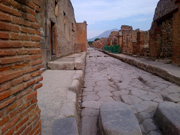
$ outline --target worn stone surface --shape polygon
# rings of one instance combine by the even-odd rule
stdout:
[[[142,135],[138,122],[134,114],[128,105],[124,104],[125,103],[113,102],[107,102],[109,103],[104,103],[100,108],[100,122],[99,124],[101,125],[102,129],[101,129],[104,134],[109,135]]]
[[[142,125],[142,122],[147,119],[153,120],[157,105],[165,100],[163,96],[165,94],[169,95],[174,94],[178,95],[178,87],[180,90],[180,87],[159,77],[149,73],[127,64],[119,60],[115,59],[111,57],[108,57],[104,54],[94,49],[90,48],[89,47],[86,62],[83,93],[82,92],[83,99],[82,103],[83,113],[82,112],[83,117],[90,117],[87,115],[93,115],[96,111],[93,110],[99,110],[100,105],[105,102],[116,101],[125,103],[129,105],[137,117],[139,123],[144,130],[143,135],[147,135],[152,131],[146,132],[143,126],[147,123],[145,121]],[[156,127],[155,132],[161,133],[158,127]],[[123,58],[128,60],[128,57],[123,56]],[[94,98],[94,101],[88,101],[88,100]],[[87,108],[89,112],[83,111]],[[122,55],[121,53],[116,56]],[[172,91],[167,88],[173,89]],[[97,97],[101,96],[98,100]],[[92,135],[99,134],[97,133]]]
[[[176,135],[180,134],[180,105],[178,104],[177,104],[170,102],[163,102],[159,104],[157,109],[156,112],[155,117],[156,115],[156,119],[163,132],[163,134],[171,134]]]
[[[53,131],[52,135],[79,135],[76,121],[74,117],[68,117],[70,118],[65,118],[59,119],[55,121],[54,122],[53,127]]]
[[[155,124],[154,124],[152,119],[145,119],[142,123],[143,126],[146,132],[148,133],[148,132],[156,130],[156,128]]]

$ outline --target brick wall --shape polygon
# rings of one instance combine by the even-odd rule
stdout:
[[[43,85],[39,82],[43,79],[41,75],[42,71],[38,70],[43,67],[42,66],[40,43],[39,43],[41,39],[39,35],[40,35],[39,27],[36,20],[35,16],[39,9],[39,3],[35,0],[0,0],[0,134],[4,135],[17,134],[15,135],[24,134],[28,135],[31,134],[40,134],[41,130],[40,111],[37,104],[37,89]]]

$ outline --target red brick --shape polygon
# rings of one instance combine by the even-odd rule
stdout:
[[[20,62],[24,61],[24,57],[22,56],[17,56],[13,57],[10,57],[0,58],[0,64],[9,64],[13,63]]]
[[[23,126],[23,124],[24,124],[29,120],[29,116],[27,116],[21,120],[16,126],[16,130],[17,130]]]
[[[35,10],[35,6],[36,7],[34,3],[33,5],[33,3],[28,1],[27,4],[28,6]]]
[[[1,120],[4,115],[4,111],[2,110],[0,110],[0,118]]]
[[[32,66],[37,65],[42,63],[42,59],[37,59],[39,60],[32,61],[31,64]]]
[[[20,92],[16,95],[17,99],[19,99],[25,95],[31,92],[33,90],[30,88],[27,89]]]
[[[38,99],[37,101],[37,98],[35,98],[31,100],[31,104],[37,103]],[[31,113],[33,111],[32,109]]]
[[[3,12],[9,13],[16,16],[20,16],[20,15],[19,11],[4,5],[0,3],[0,11],[5,11]]]
[[[41,41],[41,37],[39,36],[31,36],[31,40],[34,41]]]
[[[41,83],[40,83],[34,86],[35,91],[36,90],[39,88],[40,88],[44,85]]]
[[[19,32],[20,29],[19,26],[16,25],[3,22],[0,22],[0,30],[11,31],[15,32]]]
[[[0,95],[0,101],[4,99],[9,97],[10,95],[11,97],[11,93],[9,89],[8,91],[1,92]]]
[[[35,17],[29,14],[22,13],[22,18],[25,18],[23,19],[28,20],[32,22],[35,22],[36,18],[35,20]]]
[[[36,95],[37,97],[37,91],[33,91],[35,92],[32,92],[24,97],[24,101],[26,102],[35,97]]]
[[[21,50],[17,50],[17,54],[20,55],[26,55],[30,52],[29,51],[28,49],[19,49]]]
[[[28,13],[34,16],[36,16],[36,12],[33,10],[29,8],[28,11]]]
[[[40,3],[36,0],[32,0],[34,4],[35,4],[40,7]]]
[[[10,39],[12,40],[16,40],[20,39],[19,34],[20,33],[10,33]]]
[[[16,135],[20,135],[24,130],[25,132],[26,127],[27,127],[26,124],[20,128],[15,134]]]
[[[12,120],[7,123],[3,129],[2,127],[2,133],[3,133],[9,129],[13,126],[20,120],[20,116],[15,117],[13,120]]]
[[[30,62],[25,62],[27,63],[22,63],[13,65],[12,69],[19,69],[23,68],[28,67],[30,66]]]
[[[39,77],[38,77],[36,82],[39,82],[43,80],[43,77],[41,76]]]
[[[14,127],[11,129],[6,133],[3,135],[12,135],[13,134],[15,130]]]
[[[0,12],[0,20],[10,22],[11,21],[11,17],[7,14]]]
[[[19,34],[19,39],[25,41],[30,41],[31,37],[31,36],[24,34]]]
[[[8,89],[11,87],[11,83],[9,82],[5,83],[0,85],[0,92]]]
[[[0,41],[0,47],[3,48],[21,48],[23,46],[22,42],[18,41]]]
[[[26,129],[22,134],[22,135],[26,135],[30,133],[29,132],[32,130],[32,126],[31,125],[27,128]]]
[[[0,31],[0,39],[9,39],[10,38],[9,33]]]
[[[12,20],[12,22],[16,24],[18,24],[29,27],[31,26],[31,23],[30,22],[18,17],[14,17],[13,15]]]
[[[38,123],[32,130],[29,134],[29,135],[33,135],[39,128],[41,125],[40,120],[38,120]]]
[[[23,69],[23,74],[29,73],[33,71],[33,68],[32,67],[28,67]]]
[[[33,48],[38,46],[40,44],[36,42],[24,42],[24,47],[29,48]]]
[[[32,79],[34,80],[31,80],[27,82],[24,83],[24,88],[26,88],[36,83],[36,80]]]
[[[1,119],[0,120],[0,127],[1,127],[6,124],[9,120],[9,116],[7,115]]]
[[[17,70],[19,71],[12,71],[0,74],[0,84],[7,81],[11,80],[22,75],[22,71],[20,70],[21,71]]]
[[[20,84],[20,85],[13,87],[11,89],[12,94],[14,94],[24,89],[24,84]]]
[[[27,81],[31,79],[31,75],[29,74],[23,76],[23,81]]]
[[[30,76],[35,77],[40,75],[44,72],[42,71],[37,71],[30,74],[32,75]]]
[[[0,52],[0,56],[12,56],[16,55],[16,51],[15,50],[5,49],[1,49]]]
[[[29,54],[40,54],[41,53],[41,49],[30,49],[29,52]]]
[[[23,77],[18,77],[20,78],[17,78],[11,81],[11,84],[14,86],[23,82]]]
[[[23,117],[30,113],[37,105],[35,104],[31,106],[24,111],[21,115]],[[30,103],[30,102],[29,101],[29,103]]]
[[[6,108],[6,114],[7,114],[11,111],[20,106],[23,104],[23,100],[22,99],[18,99],[20,100],[17,100]]]
[[[25,56],[24,57],[25,62],[26,61],[30,61],[31,60],[31,56],[27,55]]]
[[[0,3],[2,3],[8,6],[12,5],[11,4],[11,0],[0,0]]]
[[[12,98],[6,100],[0,103],[0,109],[1,109],[7,106],[13,102],[15,101],[16,97],[12,97]]]
[[[31,28],[21,27],[21,31],[24,33],[34,34],[35,35],[36,34],[36,30],[35,30]]]
[[[36,7],[36,11],[39,12],[40,12],[40,9],[37,5]]]
[[[35,28],[36,29],[40,29],[40,26],[36,23],[31,23],[31,27]]]
[[[0,68],[0,72],[9,71],[11,68],[11,66],[5,66],[7,67],[2,67]]]

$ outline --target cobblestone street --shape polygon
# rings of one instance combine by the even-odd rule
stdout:
[[[84,85],[82,97],[82,114],[81,112],[82,120],[82,128],[81,135],[98,135],[98,125],[97,125],[99,113],[99,108],[103,102],[114,101],[124,102],[130,106],[137,118],[139,122],[142,131],[144,135],[160,135],[162,134],[156,125],[154,118],[154,114],[156,110],[158,103],[159,103],[165,100],[174,102],[180,104],[180,87],[176,85],[150,73],[144,71],[132,66],[120,61],[94,49],[90,48],[88,51],[86,62],[85,76],[84,81]]]

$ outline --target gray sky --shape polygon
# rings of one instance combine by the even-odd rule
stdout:
[[[128,25],[133,26],[134,29],[140,28],[142,30],[149,30],[151,25],[157,3],[160,0],[71,0],[72,3],[74,8],[75,13],[76,21],[79,22],[87,21],[88,25],[88,38],[91,38],[96,36],[107,30],[111,29],[116,28],[120,29],[121,25]]]

